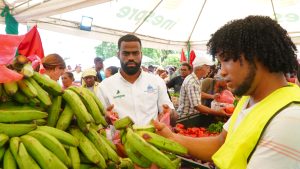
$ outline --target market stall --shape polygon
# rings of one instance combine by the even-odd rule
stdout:
[[[161,168],[168,168],[172,169],[179,168],[187,155],[187,149],[177,143],[156,134],[153,126],[135,126],[129,117],[122,118],[114,122],[114,126],[119,132],[119,139],[114,139],[115,143],[107,137],[106,129],[108,124],[105,118],[105,110],[102,104],[96,96],[88,89],[74,86],[64,90],[57,82],[43,75],[43,71],[36,72],[33,68],[33,63],[39,64],[43,57],[41,44],[36,41],[38,34],[35,26],[28,34],[19,36],[15,35],[2,35],[1,41],[2,47],[0,51],[1,65],[8,73],[2,72],[0,87],[0,156],[1,161],[0,166],[5,168],[11,166],[22,168],[51,168],[55,169],[72,168],[76,169],[83,168],[133,168],[135,164],[147,168],[153,163]],[[27,51],[23,56],[15,53],[23,53],[23,50]],[[23,48],[25,42],[31,42]],[[33,34],[34,32],[35,36],[28,36]],[[35,41],[34,45],[31,43]]]

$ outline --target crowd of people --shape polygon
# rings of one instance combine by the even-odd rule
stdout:
[[[66,65],[59,55],[51,54],[44,58],[43,63],[47,75],[52,79],[57,81],[61,75],[64,89],[74,85],[85,87],[93,91],[102,102],[107,110],[107,118],[111,117],[117,113],[118,118],[129,116],[138,125],[146,125],[152,122],[160,135],[172,140],[178,142],[187,148],[190,155],[206,161],[212,161],[220,168],[300,168],[300,136],[291,132],[300,127],[300,90],[298,86],[287,82],[286,74],[296,74],[298,67],[298,63],[296,55],[296,47],[287,33],[277,22],[268,17],[260,16],[249,16],[243,19],[235,20],[225,25],[213,34],[207,45],[211,55],[218,60],[219,67],[210,59],[203,57],[196,57],[192,65],[183,62],[179,69],[172,68],[173,79],[164,68],[151,66],[147,68],[141,66],[142,56],[142,42],[137,36],[130,34],[122,36],[118,42],[118,51],[117,55],[120,61],[121,68],[110,67],[103,71],[103,59],[97,57],[94,61],[95,67],[81,72],[80,66],[75,67],[75,71],[65,71]],[[229,118],[223,127],[223,131],[217,136],[205,138],[192,138],[173,133],[165,123],[159,122],[161,115],[169,112],[171,120],[176,121],[177,118],[199,113],[204,115],[221,116]],[[222,91],[229,88],[239,101],[232,116],[222,109],[210,108],[211,100],[218,100]],[[168,88],[173,88],[174,92],[179,93],[179,106],[175,108],[168,94]],[[295,83],[300,83],[298,78]]]

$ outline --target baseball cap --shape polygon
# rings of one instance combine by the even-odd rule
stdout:
[[[207,65],[211,66],[215,64],[214,63],[211,58],[205,57],[196,57],[194,61],[193,62],[193,67],[204,66],[202,65]]]
[[[84,70],[82,74],[83,79],[84,78],[88,76],[96,76],[97,73],[96,73],[95,69],[86,69],[88,70]]]

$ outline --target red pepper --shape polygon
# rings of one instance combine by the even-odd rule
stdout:
[[[177,123],[176,126],[176,128],[184,129],[185,128],[183,124],[179,123]]]
[[[225,109],[224,109],[227,114],[232,114],[233,113],[235,108],[233,107],[225,107]]]

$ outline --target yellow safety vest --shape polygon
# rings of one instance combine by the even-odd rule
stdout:
[[[269,95],[261,101],[247,114],[239,125],[235,130],[233,129],[237,119],[239,113],[242,109],[245,103],[249,98],[249,96],[243,96],[239,102],[231,118],[227,135],[226,139],[224,143],[220,148],[213,156],[212,158],[217,167],[221,169],[246,169],[250,154],[255,150],[256,146],[269,122],[282,110],[288,106],[292,103],[300,103],[300,88],[295,85],[290,85],[276,90]]]

